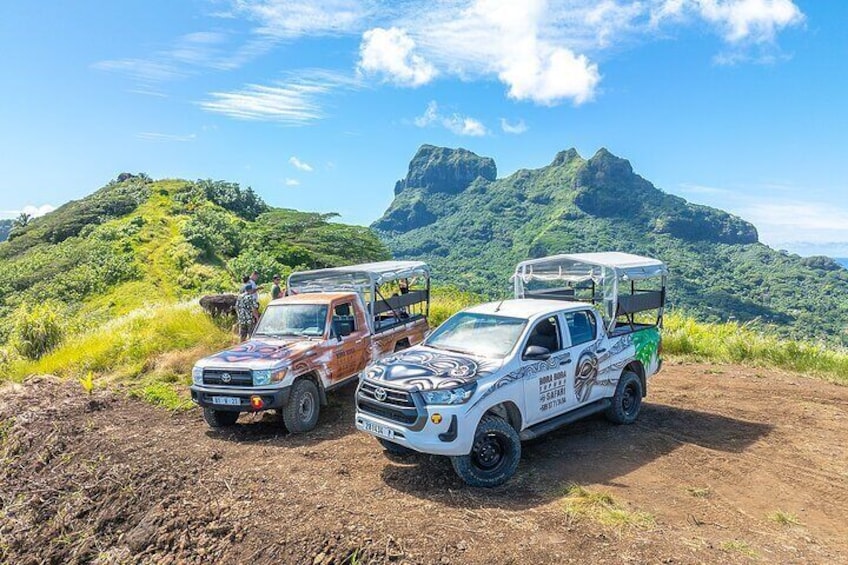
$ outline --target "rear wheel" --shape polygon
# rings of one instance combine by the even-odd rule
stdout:
[[[377,440],[387,453],[394,456],[403,457],[411,455],[416,452],[415,451],[399,444],[390,441],[382,438],[377,438]]]
[[[210,427],[217,428],[233,426],[236,422],[239,416],[239,412],[235,411],[225,411],[215,410],[204,406],[203,411],[204,419]]]
[[[642,386],[640,378],[634,373],[630,371],[625,371],[620,378],[610,407],[606,410],[605,415],[607,419],[616,424],[632,424],[637,418],[640,411],[643,394]]]
[[[317,425],[320,409],[320,399],[318,389],[314,382],[308,379],[301,379],[294,383],[287,403],[283,410],[283,418],[285,426],[291,433],[305,432],[313,429]]]
[[[475,438],[471,451],[468,455],[451,457],[451,462],[456,473],[470,486],[481,487],[494,487],[502,484],[514,475],[521,456],[521,445],[519,436],[510,424],[501,418],[493,415],[485,415],[480,422],[475,433]]]

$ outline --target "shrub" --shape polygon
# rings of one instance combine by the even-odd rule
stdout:
[[[50,351],[61,342],[63,333],[59,318],[59,311],[61,306],[53,302],[45,302],[31,306],[23,303],[14,313],[11,340],[16,350],[24,357],[34,360],[38,359]]]

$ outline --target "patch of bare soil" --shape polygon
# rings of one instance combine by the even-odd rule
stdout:
[[[78,385],[45,378],[0,390],[0,562],[5,563],[417,563],[678,563],[729,562],[832,563],[848,561],[848,449],[844,446],[848,416],[848,388],[778,372],[734,366],[679,365],[666,367],[652,382],[638,423],[617,427],[598,417],[580,422],[526,445],[516,478],[492,491],[462,485],[446,459],[423,456],[389,460],[375,441],[353,429],[353,386],[334,394],[314,432],[289,436],[275,415],[243,416],[233,431],[215,432],[206,427],[198,410],[176,415],[114,393],[85,396]],[[568,513],[563,498],[568,484],[611,494],[624,509],[623,523],[612,525]],[[627,511],[650,514],[654,523],[627,526]]]

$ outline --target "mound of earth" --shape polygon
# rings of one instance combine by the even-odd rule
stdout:
[[[374,441],[353,428],[352,386],[333,395],[316,431],[296,436],[285,433],[275,414],[242,417],[235,429],[222,433],[207,429],[198,410],[174,414],[116,393],[102,392],[87,397],[77,384],[39,377],[21,385],[7,385],[0,398],[0,563],[369,563],[634,563],[773,562],[836,563],[848,556],[848,452],[843,442],[848,413],[848,388],[778,372],[731,366],[670,365],[654,381],[637,425],[620,427],[594,417],[526,445],[516,478],[493,490],[467,488],[455,476],[447,459],[422,456],[388,459]],[[564,494],[571,484],[610,494],[619,503],[617,522],[568,513]],[[627,516],[637,513],[650,519],[629,525]]]

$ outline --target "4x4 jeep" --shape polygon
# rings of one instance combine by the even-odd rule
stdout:
[[[406,261],[388,261],[346,267],[293,273],[288,279],[287,296],[270,302],[249,341],[198,361],[193,369],[192,399],[203,408],[205,421],[213,428],[234,425],[241,412],[255,412],[272,409],[280,411],[289,432],[303,432],[314,428],[317,423],[321,406],[326,404],[326,394],[355,378],[368,363],[420,342],[428,329],[427,318],[430,294],[428,265],[420,262]],[[395,295],[384,296],[392,282],[399,283]]]
[[[398,455],[412,451],[449,456],[458,475],[470,485],[491,487],[501,484],[514,474],[521,455],[521,440],[531,439],[565,424],[601,411],[614,423],[629,424],[636,420],[650,377],[660,369],[660,332],[665,294],[666,266],[658,260],[620,253],[561,255],[519,263],[514,276],[516,299],[479,305],[459,312],[445,322],[420,345],[373,363],[363,371],[357,393],[356,428],[376,437],[387,450]],[[644,311],[655,310],[657,315],[646,322]]]

